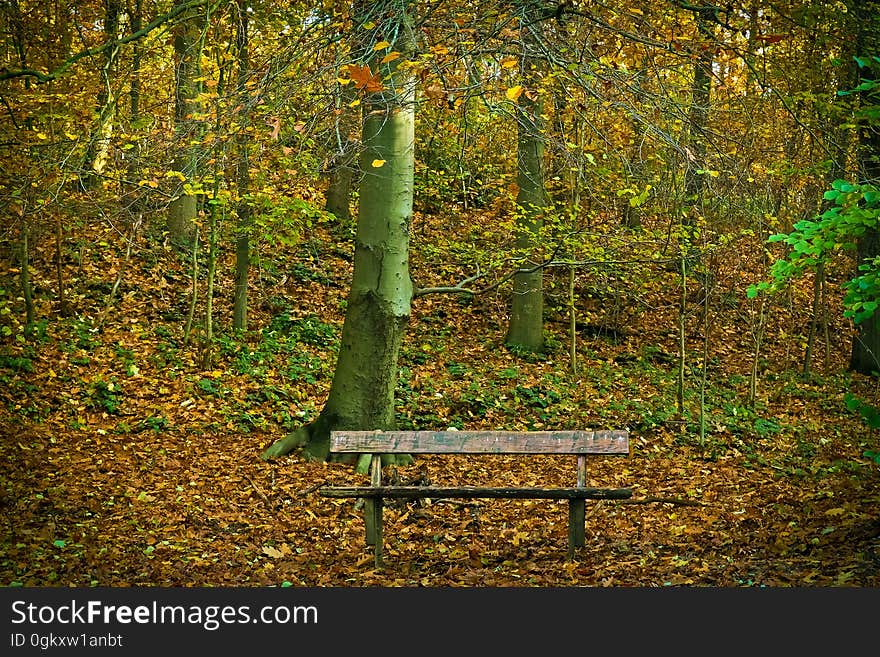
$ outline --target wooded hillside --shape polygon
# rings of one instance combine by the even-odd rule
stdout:
[[[492,5],[458,0],[322,2],[17,0],[0,5],[0,457],[1,585],[74,586],[877,586],[880,582],[880,404],[878,400],[880,208],[880,2],[754,3],[734,8],[672,0],[597,3],[516,1]],[[633,488],[632,499],[588,502],[586,544],[567,562],[565,505],[545,500],[399,501],[386,508],[386,568],[374,569],[356,502],[317,496],[319,486],[369,484],[365,471],[327,455],[331,429],[498,430],[630,429],[631,455],[590,461],[586,485]],[[386,477],[410,485],[574,486],[575,462],[560,457],[407,455],[386,459]]]

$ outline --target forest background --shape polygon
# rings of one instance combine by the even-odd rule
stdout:
[[[877,280],[878,121],[875,85],[880,14],[875,2],[703,4],[679,0],[482,4],[457,0],[325,2],[8,0],[2,3],[0,309],[3,534],[0,567],[3,585],[508,586],[877,586],[880,558]],[[632,454],[590,464],[591,484],[633,487],[632,500],[595,502],[587,515],[587,545],[565,562],[565,510],[551,502],[409,503],[387,509],[386,569],[374,569],[355,503],[318,497],[320,485],[365,480],[360,469],[326,459],[329,429],[630,429]],[[560,459],[433,456],[387,463],[390,477],[418,483],[570,485],[575,466]]]

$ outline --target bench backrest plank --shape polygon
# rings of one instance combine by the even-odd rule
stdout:
[[[436,454],[600,454],[629,454],[629,432],[625,430],[603,430],[599,431],[534,431],[530,432],[482,431],[331,431],[330,451],[338,453],[413,453]]]

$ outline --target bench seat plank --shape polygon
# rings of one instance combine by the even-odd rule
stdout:
[[[324,486],[317,491],[321,496],[337,498],[386,498],[407,499],[430,498],[434,499],[451,498],[473,499],[478,498],[543,499],[624,499],[632,497],[632,490],[628,488],[607,489],[578,487],[574,488],[513,488],[409,486],[368,486],[334,487]]]
[[[600,431],[544,431],[522,432],[498,431],[331,431],[330,451],[336,453],[415,453],[440,454],[629,454],[629,432],[624,430],[604,430]]]

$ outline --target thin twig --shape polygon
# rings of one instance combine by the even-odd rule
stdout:
[[[250,484],[255,491],[262,499],[265,503],[269,512],[274,515],[274,510],[270,500],[267,496],[246,473],[243,476]]]
[[[120,285],[130,261],[132,246],[136,238],[138,229],[140,225],[142,217],[139,215],[135,220],[132,226],[131,235],[127,243],[125,256],[111,290],[107,296],[104,309],[97,323],[97,328],[101,327],[106,319],[113,302],[113,299]]]
[[[314,492],[321,487],[327,484],[327,480],[323,480],[311,485],[306,488],[296,492],[296,495],[300,497],[307,495]]]

